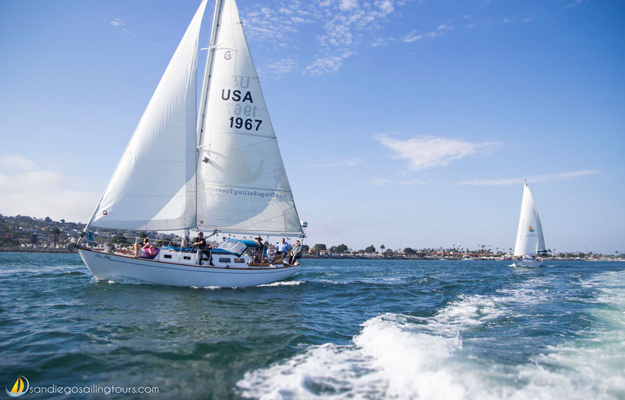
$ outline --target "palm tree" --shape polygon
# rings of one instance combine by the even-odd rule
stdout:
[[[61,232],[59,228],[55,226],[51,230],[54,240],[54,248],[56,248],[58,240],[58,238]]]

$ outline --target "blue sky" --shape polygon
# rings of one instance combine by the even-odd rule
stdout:
[[[625,3],[619,0],[464,0],[313,0],[309,1],[237,0],[301,218],[309,223],[307,244],[346,245],[354,249],[385,244],[386,248],[459,246],[473,248],[483,245],[506,250],[514,246],[524,179],[530,183],[543,223],[547,247],[559,251],[625,251],[625,25]],[[85,1],[1,0],[0,5],[0,213],[87,222],[184,31],[200,1],[130,0]],[[207,46],[213,2],[209,1],[203,41]]]

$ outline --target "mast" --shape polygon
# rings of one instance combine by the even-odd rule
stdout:
[[[200,145],[202,142],[204,125],[204,121],[206,116],[207,100],[210,82],[210,78],[215,51],[217,31],[220,24],[220,20],[223,1],[221,0],[215,0],[215,8],[213,18],[206,63],[198,113],[196,133],[196,176],[199,163],[200,151]],[[198,181],[196,177],[196,199],[195,203],[196,209],[196,219],[195,224],[198,225],[197,216],[199,212],[197,198],[199,188],[198,187]]]
[[[210,38],[203,82],[203,87],[200,100],[200,105],[198,111],[197,131],[198,147],[202,140],[204,123],[206,113],[208,91],[210,83],[210,78],[216,43],[215,44],[218,27],[219,27],[223,1],[221,0],[216,0],[211,32]]]

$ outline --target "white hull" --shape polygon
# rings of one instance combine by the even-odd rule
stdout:
[[[286,265],[263,267],[219,267],[163,262],[83,249],[77,249],[85,264],[97,279],[114,281],[128,279],[163,285],[189,287],[247,287],[270,283],[286,279],[295,274],[298,266]]]
[[[543,264],[543,260],[515,260],[511,266],[518,267],[541,267]]]

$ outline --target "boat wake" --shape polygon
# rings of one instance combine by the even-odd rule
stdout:
[[[299,281],[281,281],[277,282],[273,282],[273,283],[257,285],[257,287],[267,287],[286,286],[298,286],[303,282]]]
[[[506,357],[514,357],[516,345],[522,353],[526,344],[532,342],[533,337],[516,338],[503,328],[512,319],[522,318],[527,310],[517,305],[529,302],[530,307],[542,306],[551,300],[551,293],[543,288],[548,282],[539,279],[490,295],[462,295],[432,316],[426,318],[390,313],[366,320],[350,345],[325,344],[307,347],[302,353],[267,367],[248,372],[236,385],[242,397],[249,398],[347,399],[356,398],[437,399],[625,399],[625,377],[621,374],[625,364],[625,354],[621,344],[625,342],[623,330],[614,329],[615,324],[625,325],[625,275],[619,271],[616,285],[614,274],[584,283],[597,288],[600,298],[590,300],[610,305],[606,311],[598,313],[596,324],[577,339],[557,345],[538,346],[526,360],[518,363],[507,362]],[[505,332],[500,336],[479,334],[490,329]],[[489,355],[503,347],[507,356],[499,358]]]

